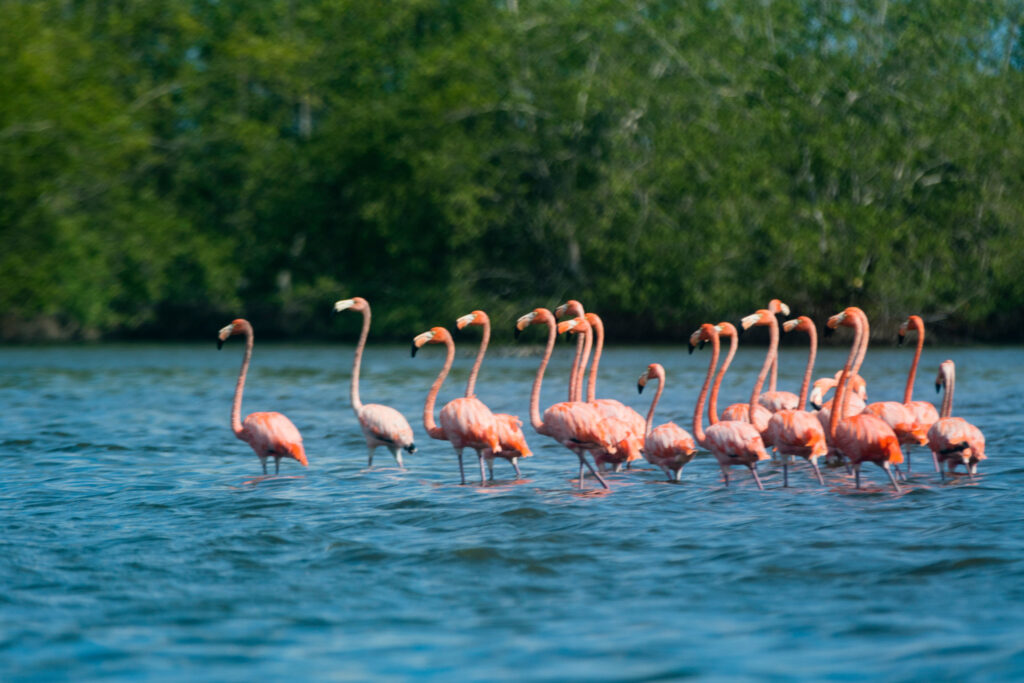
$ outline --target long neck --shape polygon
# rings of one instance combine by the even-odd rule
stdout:
[[[858,316],[863,326],[862,338],[860,343],[860,347],[852,370],[852,375],[858,375],[865,357],[869,341],[870,329],[866,315],[862,312]]]
[[[588,327],[584,335],[584,340],[583,353],[576,379],[576,386],[575,393],[578,400],[583,401],[583,379],[593,346],[593,335],[592,328]],[[588,397],[588,401],[593,399]]]
[[[904,394],[904,404],[912,402],[913,387],[916,377],[917,370],[924,343],[924,329],[923,322],[917,315],[910,318],[917,332],[917,339],[915,353],[912,364],[910,368]]]
[[[769,346],[766,357],[751,394],[749,414],[750,422],[753,423],[753,420],[755,408],[758,404],[758,398],[765,379],[772,368],[777,356],[779,333],[777,318],[772,313],[769,328]]]
[[[806,409],[806,401],[816,359],[817,345],[817,334],[814,325],[808,325],[809,347],[809,351],[808,360],[799,396],[797,408],[802,411]]]
[[[704,446],[706,442],[705,433],[702,427],[702,416],[705,400],[708,394],[708,390],[718,361],[720,350],[720,343],[717,335],[712,336],[712,355],[705,381],[700,392],[693,416],[693,435],[699,444]],[[717,418],[711,420],[711,424],[717,423]],[[717,393],[717,381],[716,383],[715,393]]]
[[[662,394],[664,387],[664,383],[665,377],[663,373],[658,373],[658,385],[646,418],[645,435],[650,435],[653,428],[653,420],[656,408]]]
[[[603,323],[597,314],[587,316],[590,322],[594,332],[594,356],[589,375],[587,387],[587,401],[591,402],[595,400],[596,390],[596,383],[599,365],[602,353],[604,341],[604,332]]]
[[[721,382],[737,351],[738,345],[738,335],[733,333],[730,337],[730,346],[724,361],[718,371],[715,381],[716,390],[711,395],[708,406],[709,418],[710,423],[714,424],[718,422],[717,404],[718,394],[717,388]]]
[[[242,438],[243,428],[241,418],[241,406],[244,386],[255,340],[251,327],[245,330],[245,349],[242,363],[236,384],[231,413],[231,429],[237,437]]]
[[[945,391],[941,407],[940,417],[944,418],[952,416],[953,400],[955,381],[955,374],[952,372],[946,374],[945,379]]]
[[[581,400],[580,390],[581,378],[584,369],[585,363],[583,359],[583,352],[585,340],[584,335],[577,335],[575,354],[571,368],[568,391],[568,401],[572,402]]]
[[[436,424],[433,413],[435,402],[441,387],[453,363],[455,351],[454,344],[450,338],[446,338],[446,360],[439,374],[432,385],[424,404],[423,419],[424,426],[429,436],[436,439],[446,439],[444,431]]]
[[[775,392],[777,387],[778,363],[778,357],[776,352],[776,355],[772,362],[770,371],[769,384],[769,392]]]
[[[480,367],[488,346],[490,334],[490,325],[489,320],[485,320],[483,324],[483,331],[480,346],[477,353],[475,361],[470,373],[467,383],[465,396],[469,398],[474,396],[475,385]]]
[[[368,304],[362,309],[363,319],[363,323],[359,339],[354,356],[350,389],[350,400],[353,410],[358,414],[363,405],[361,402],[359,394],[359,381],[362,355],[366,344],[371,321],[371,312]]]
[[[844,418],[848,381],[856,358],[859,353],[864,330],[865,321],[857,314],[854,319],[855,323],[855,331],[854,340],[834,395],[830,417],[828,433],[831,439],[835,439],[837,424]]]
[[[556,325],[552,316],[548,321],[548,337],[545,352],[537,372],[531,392],[530,405],[530,416],[531,424],[538,433],[545,434],[547,430],[541,417],[539,407],[539,400],[543,376],[553,351],[557,333]]]

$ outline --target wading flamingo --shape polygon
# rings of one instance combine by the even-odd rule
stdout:
[[[767,438],[767,428],[772,412],[759,403],[760,391],[774,363],[777,351],[779,334],[777,319],[772,311],[768,309],[762,309],[741,319],[742,331],[754,326],[768,326],[770,335],[768,349],[764,362],[755,382],[750,401],[746,403],[736,403],[729,406],[722,412],[722,419],[728,421],[752,421],[757,428],[765,443],[770,445]],[[753,421],[749,418],[753,412]]]
[[[691,435],[672,421],[653,428],[653,417],[665,385],[665,372],[662,364],[654,363],[649,365],[646,371],[639,377],[637,387],[640,394],[649,380],[658,380],[658,386],[647,415],[643,455],[647,461],[663,470],[670,480],[679,483],[684,466],[692,460],[696,454],[695,442]]]
[[[713,351],[707,375],[698,399],[693,418],[693,435],[698,443],[713,454],[718,462],[723,474],[725,485],[729,486],[729,468],[735,465],[743,465],[748,467],[759,489],[763,490],[763,486],[757,473],[756,466],[758,461],[769,459],[759,432],[751,423],[739,421],[717,421],[709,415],[710,425],[706,433],[702,428],[702,412],[720,352],[719,330],[711,324],[705,324],[690,337],[690,353],[699,342],[711,342]],[[712,402],[716,399],[721,378],[721,374],[711,392]]]
[[[530,418],[532,426],[539,434],[551,437],[573,452],[579,460],[579,488],[583,489],[585,468],[589,470],[606,490],[610,487],[585,457],[584,451],[592,449],[602,449],[614,454],[616,449],[598,411],[593,406],[580,402],[566,402],[553,404],[540,416],[539,401],[543,376],[553,351],[557,333],[555,316],[548,309],[538,308],[518,318],[515,328],[516,337],[530,325],[543,325],[548,326],[548,336],[545,351],[532,387],[530,402]]]
[[[823,426],[814,414],[807,412],[804,408],[817,351],[817,334],[812,320],[804,315],[796,319],[785,322],[782,329],[787,332],[797,330],[806,332],[809,336],[810,350],[796,409],[785,409],[774,412],[769,422],[768,428],[769,438],[777,453],[783,455],[784,486],[788,486],[788,455],[794,455],[806,458],[811,465],[820,484],[824,483],[817,461],[819,457],[827,455],[828,450]]]
[[[898,439],[890,426],[873,414],[865,412],[844,419],[844,407],[851,371],[863,340],[868,333],[868,321],[862,310],[856,307],[850,307],[828,319],[827,328],[834,331],[839,325],[854,327],[855,331],[854,341],[839,381],[834,402],[835,408],[830,415],[829,430],[834,446],[849,459],[855,474],[856,487],[860,489],[860,467],[863,462],[872,462],[885,470],[895,490],[899,493],[900,489],[891,467],[902,462],[903,458]]]
[[[923,426],[927,431],[939,418],[938,411],[932,403],[927,401],[913,401],[912,397],[917,368],[923,348],[924,340],[924,322],[918,315],[912,315],[899,327],[898,338],[898,346],[902,346],[907,333],[912,329],[917,332],[917,340],[914,358],[910,368],[904,394],[903,403],[911,412],[917,425]],[[909,450],[906,455],[907,461],[907,473],[912,469]],[[934,464],[937,472],[941,471],[936,458]]]
[[[777,391],[778,355],[777,349],[775,359],[772,364],[768,391],[761,394],[757,402],[772,413],[785,409],[795,409],[799,407],[797,395],[791,392],[783,391]],[[766,309],[774,314],[790,315],[790,308],[778,299],[772,299]]]
[[[940,476],[945,477],[941,469],[941,462],[948,463],[949,473],[953,473],[956,466],[962,463],[970,476],[976,473],[978,463],[985,458],[985,438],[981,431],[974,425],[959,417],[951,417],[952,410],[955,379],[955,363],[951,360],[946,360],[941,364],[936,381],[936,390],[945,389],[940,417],[928,431],[928,445],[940,467]]]
[[[243,319],[236,319],[230,324],[219,330],[217,345],[219,351],[227,337],[238,334],[245,334],[245,349],[241,367],[236,384],[231,413],[231,429],[237,438],[247,442],[262,462],[263,474],[267,473],[266,459],[273,456],[275,463],[275,474],[279,473],[279,465],[281,457],[292,457],[304,466],[308,466],[300,432],[287,417],[277,412],[257,412],[249,414],[243,423],[240,416],[243,390],[252,353],[254,340],[253,329],[250,323]]]
[[[522,422],[516,415],[493,413],[502,449],[486,459],[490,477],[493,481],[493,467],[494,457],[500,457],[509,460],[515,470],[517,479],[522,476],[517,462],[520,457],[531,457],[532,453],[527,444],[522,429]],[[483,327],[481,343],[467,383],[465,398],[474,398],[475,383],[490,339],[490,324],[489,317],[483,310],[476,310],[457,319],[456,324],[459,331],[470,325]]]
[[[609,466],[616,472],[621,471],[623,465],[641,459],[643,446],[643,435],[637,433],[633,427],[615,413],[609,414],[607,406],[595,401],[587,400],[586,404],[595,407],[602,416],[604,424],[616,448],[612,453],[601,449],[590,449],[590,453],[601,470]],[[578,317],[558,323],[557,334],[570,333],[585,337],[581,368],[585,366],[592,347],[592,330],[587,318]]]
[[[333,308],[333,315],[346,310],[351,310],[362,314],[363,322],[357,346],[354,355],[350,388],[350,401],[354,412],[360,424],[368,449],[368,467],[372,467],[374,452],[378,446],[383,446],[391,453],[400,467],[404,468],[401,450],[405,448],[411,455],[416,450],[412,428],[404,416],[394,408],[379,404],[363,404],[360,399],[359,388],[361,361],[367,339],[371,321],[371,311],[369,303],[360,297],[336,301]]]
[[[413,338],[411,350],[412,357],[425,344],[446,344],[446,359],[425,400],[423,415],[424,427],[431,438],[450,441],[458,457],[461,483],[466,484],[463,462],[463,450],[467,447],[476,451],[479,463],[481,485],[485,484],[485,459],[502,450],[493,414],[483,403],[474,397],[464,397],[451,400],[442,409],[440,415],[440,427],[434,422],[433,409],[440,389],[451,368],[455,353],[454,343],[449,332],[444,327],[436,327]]]

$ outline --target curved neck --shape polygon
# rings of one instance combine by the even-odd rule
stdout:
[[[658,385],[650,406],[646,419],[645,432],[645,436],[650,435],[653,428],[653,419],[657,405],[663,392],[665,379],[664,372],[657,372]]]
[[[869,341],[869,324],[865,313],[861,312],[857,317],[859,318],[863,327],[862,336],[859,349],[852,371],[851,375],[859,375],[860,369],[865,357]]]
[[[912,316],[910,319],[917,333],[917,339],[915,353],[908,375],[907,383],[905,389],[903,402],[906,404],[912,402],[913,387],[916,377],[918,365],[923,348],[924,340],[924,330],[923,321],[917,316]]]
[[[718,361],[720,350],[720,344],[717,333],[712,336],[712,355],[705,381],[700,392],[693,416],[693,436],[701,446],[705,446],[706,442],[705,433],[702,427],[702,414],[705,400],[708,394],[708,390]],[[717,418],[712,419],[709,417],[711,424],[717,423]],[[715,389],[714,393],[717,394],[717,388],[718,382],[716,381]]]
[[[362,309],[363,323],[360,335],[354,356],[350,389],[350,401],[353,409],[357,414],[363,406],[360,399],[359,392],[359,385],[361,362],[362,355],[366,344],[371,321],[371,313],[369,304],[365,304],[367,305]]]
[[[861,343],[865,330],[865,320],[859,315],[855,315],[855,333],[853,343],[835,391],[830,418],[828,432],[831,439],[835,439],[837,425],[844,417],[848,382],[855,360],[860,352]]]
[[[445,337],[446,351],[446,360],[440,372],[431,387],[424,404],[423,419],[424,426],[429,436],[436,439],[446,439],[445,432],[435,423],[433,412],[435,402],[441,387],[453,363],[455,351],[454,344],[450,337]]]
[[[717,410],[718,388],[737,351],[738,345],[738,334],[731,334],[729,349],[715,379],[715,390],[712,394],[709,400],[708,410],[709,414],[709,421],[712,425],[719,421]]]
[[[583,353],[576,379],[575,395],[578,401],[583,401],[583,379],[590,356],[593,344],[593,335],[592,328],[588,327],[584,334],[584,338]],[[586,400],[593,400],[591,397]]]
[[[596,390],[596,383],[599,365],[602,353],[604,341],[604,332],[603,323],[597,314],[588,314],[587,319],[590,323],[593,330],[594,338],[594,356],[589,375],[587,387],[587,401],[591,402],[595,400]]]
[[[484,358],[489,341],[490,333],[490,324],[489,319],[485,319],[482,325],[483,331],[480,345],[476,357],[475,362],[471,370],[467,383],[465,397],[469,398],[474,396],[475,385],[480,367]]]
[[[547,321],[548,329],[548,337],[544,354],[537,372],[531,392],[530,403],[530,416],[531,424],[538,433],[546,434],[545,426],[539,411],[539,400],[544,372],[552,354],[557,334],[557,328],[552,315]]]
[[[231,411],[231,429],[237,437],[242,438],[243,428],[241,418],[241,406],[244,386],[251,358],[254,342],[254,337],[251,325],[245,329],[245,349],[242,363],[237,380]]]
[[[777,351],[771,365],[769,380],[769,392],[775,392],[777,387],[778,363],[778,356]]]
[[[808,360],[798,400],[797,409],[802,411],[806,410],[806,401],[816,359],[817,345],[817,335],[815,327],[812,324],[808,326],[809,346],[810,344]]]
[[[779,330],[776,316],[772,313],[769,328],[769,347],[766,357],[752,391],[750,401],[749,418],[751,423],[753,423],[754,412],[758,402],[758,398],[765,379],[772,368],[777,356],[777,352],[779,337]]]
[[[576,342],[576,349],[575,354],[571,368],[568,391],[568,401],[573,402],[581,400],[580,389],[579,387],[582,381],[581,375],[584,371],[585,363],[583,359],[583,354],[585,339],[583,335],[577,335]]]
[[[941,406],[940,418],[952,417],[953,400],[955,381],[955,373],[951,372],[946,374],[945,378],[945,390]]]

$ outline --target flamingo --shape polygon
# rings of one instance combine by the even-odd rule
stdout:
[[[585,341],[585,335],[577,335],[576,344],[576,352],[571,367],[568,390],[568,401],[583,401],[582,392],[583,378],[586,364],[583,360],[583,352]],[[577,300],[571,299],[565,303],[558,306],[554,312],[556,322],[566,316],[573,317],[583,317],[585,313],[582,304]]]
[[[663,470],[670,480],[679,483],[684,466],[692,460],[696,454],[695,442],[691,435],[672,421],[653,428],[653,417],[665,385],[665,370],[661,364],[651,363],[638,380],[638,393],[642,392],[648,380],[658,380],[658,386],[647,415],[645,426],[645,436],[643,454],[647,461]]]
[[[962,462],[970,477],[977,472],[977,463],[985,459],[985,438],[981,431],[974,425],[959,417],[951,417],[952,410],[955,379],[955,363],[951,360],[946,360],[941,364],[936,381],[936,390],[939,391],[944,385],[945,389],[940,417],[927,432],[928,444],[939,467],[940,474],[944,481],[945,476],[941,469],[941,462],[948,463],[949,473],[953,473],[956,466]]]
[[[934,405],[927,401],[913,401],[912,398],[917,369],[924,343],[924,326],[923,321],[918,315],[912,315],[899,327],[898,338],[898,346],[902,346],[904,340],[911,327],[917,332],[917,340],[914,358],[909,371],[903,401],[904,405],[908,408],[913,416],[914,423],[923,426],[927,431],[940,417]],[[911,465],[909,450],[907,456],[907,471],[910,473]],[[937,472],[941,471],[936,458],[934,464]]]
[[[451,400],[442,409],[440,415],[441,427],[434,422],[433,409],[440,389],[451,368],[454,359],[455,347],[450,333],[444,327],[435,327],[413,338],[411,350],[412,357],[425,344],[446,344],[446,359],[425,400],[423,415],[424,427],[431,438],[450,441],[458,456],[461,482],[466,484],[462,456],[464,448],[469,447],[476,451],[479,463],[481,485],[485,484],[484,460],[502,450],[495,418],[487,406],[474,397],[462,397]]]
[[[901,492],[890,465],[897,465],[904,460],[898,439],[892,428],[877,416],[867,411],[844,419],[845,399],[852,367],[867,334],[868,324],[866,316],[858,307],[849,307],[828,319],[827,328],[833,330],[840,325],[854,327],[855,335],[853,344],[840,378],[834,403],[837,407],[831,412],[828,431],[836,448],[848,458],[854,470],[857,489],[860,489],[860,467],[863,462],[873,462],[885,471],[896,491]]]
[[[552,438],[576,454],[579,461],[579,488],[583,489],[585,468],[589,470],[605,489],[609,488],[606,482],[585,457],[584,450],[603,449],[614,455],[617,448],[612,441],[601,415],[594,406],[580,402],[568,402],[556,403],[546,409],[542,417],[539,410],[539,400],[543,376],[552,353],[557,333],[556,321],[552,312],[544,308],[538,308],[518,318],[515,327],[515,337],[530,325],[548,325],[548,337],[544,355],[540,363],[531,392],[530,407],[530,422],[538,433]]]
[[[493,467],[494,457],[501,457],[509,460],[515,470],[517,479],[522,477],[517,460],[521,457],[531,457],[532,453],[527,444],[522,429],[522,421],[516,416],[500,413],[494,414],[501,450],[493,453],[487,460],[490,477],[493,481]],[[490,334],[490,318],[483,310],[476,310],[457,319],[456,326],[460,331],[469,325],[479,326],[483,328],[480,346],[467,383],[465,398],[473,398],[478,373],[489,342]]]
[[[719,338],[728,337],[730,341],[729,349],[726,356],[719,369],[715,379],[716,384],[720,383],[736,354],[738,347],[738,339],[739,335],[735,326],[728,322],[722,322],[715,326],[719,334]],[[709,419],[713,422],[718,421],[717,400],[717,392],[712,394],[708,407]],[[702,346],[706,342],[700,342]],[[745,417],[742,421],[746,421]]]
[[[710,451],[715,457],[721,468],[726,486],[729,486],[729,468],[734,465],[744,465],[748,467],[759,489],[764,489],[756,470],[756,462],[769,459],[760,434],[754,425],[741,421],[719,421],[709,414],[710,425],[706,433],[702,428],[702,414],[709,387],[718,359],[720,351],[719,333],[716,327],[710,324],[705,324],[690,337],[690,353],[699,342],[711,341],[713,350],[710,364],[693,416],[693,434],[698,444]],[[711,402],[716,399],[722,375],[718,376],[711,394]]]
[[[308,463],[305,453],[300,432],[286,416],[278,412],[257,412],[249,414],[242,423],[240,412],[244,386],[253,348],[254,340],[253,328],[249,322],[243,319],[237,319],[218,331],[217,349],[221,349],[225,340],[232,335],[241,334],[245,335],[245,351],[234,394],[231,413],[231,429],[237,438],[248,443],[261,461],[263,473],[267,474],[267,457],[273,457],[275,462],[275,474],[279,474],[279,465],[282,457],[291,457],[308,468]]]
[[[817,351],[817,334],[812,320],[804,315],[796,319],[784,322],[783,329],[787,332],[795,330],[804,331],[809,335],[810,347],[807,364],[796,409],[779,410],[773,413],[768,426],[769,437],[776,451],[783,456],[794,455],[806,458],[812,466],[820,484],[824,483],[817,461],[819,457],[827,455],[828,450],[823,426],[815,416],[804,409]],[[788,486],[788,456],[783,461],[784,486]]]
[[[797,395],[791,392],[783,391],[777,391],[778,355],[776,349],[776,355],[772,365],[768,391],[762,393],[757,402],[772,413],[779,410],[788,409],[796,409],[799,405]],[[775,314],[790,315],[790,308],[778,299],[772,299],[766,309]]]
[[[602,416],[604,424],[607,429],[616,448],[614,452],[608,452],[602,449],[589,449],[598,467],[603,470],[607,464],[616,472],[621,471],[622,465],[638,460],[642,457],[643,441],[643,433],[637,433],[633,427],[614,412],[608,413],[607,404],[587,400],[586,404],[595,407]],[[592,330],[586,317],[578,317],[558,324],[557,333],[572,333],[585,337],[581,367],[585,367],[592,347]]]
[[[380,404],[363,404],[360,399],[359,386],[361,362],[371,322],[371,311],[369,303],[361,297],[357,297],[337,301],[334,305],[332,315],[348,310],[362,313],[363,322],[357,346],[354,355],[350,388],[350,399],[353,410],[360,424],[368,449],[368,467],[372,467],[376,447],[382,446],[391,452],[399,467],[405,469],[401,452],[405,450],[412,455],[416,450],[412,428],[406,418],[394,408]]]
[[[752,421],[762,435],[762,439],[766,439],[768,423],[771,417],[771,411],[759,403],[760,390],[773,365],[777,350],[779,333],[777,320],[774,313],[769,309],[761,309],[755,313],[743,318],[741,322],[742,329],[746,330],[753,326],[769,326],[770,338],[768,350],[762,368],[757,377],[749,403],[736,403],[729,406],[722,412],[722,419],[730,421]],[[753,420],[749,417],[753,413]]]

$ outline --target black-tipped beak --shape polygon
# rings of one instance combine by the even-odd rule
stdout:
[[[823,335],[826,339],[827,338],[831,337],[835,331],[835,329],[830,327],[826,325],[823,330]]]
[[[518,326],[514,326],[513,332],[514,336],[514,339],[518,339],[521,333],[521,331]]]
[[[737,335],[738,337],[743,335],[746,330],[743,325],[741,320],[735,324],[735,327],[737,331]]]
[[[644,385],[639,383],[637,385],[638,394],[642,394],[644,387]]]
[[[822,405],[812,401],[810,403],[812,407],[816,410],[821,410]]]
[[[408,451],[411,455],[412,454],[416,452],[416,448],[415,444],[411,444],[406,447],[407,452]]]
[[[224,341],[223,339],[218,338],[217,343],[217,349],[219,350],[222,348]]]
[[[415,357],[417,353],[419,347],[417,347],[414,341],[411,345],[411,357]]]
[[[695,348],[694,344],[691,342],[688,347],[688,352],[691,356],[695,349]]]
[[[705,340],[701,340],[701,341],[698,346],[699,350],[703,350],[707,342]]]
[[[898,341],[897,345],[898,347],[902,347],[903,343],[904,343],[905,335],[899,333],[898,337]]]
[[[936,393],[939,393],[941,390],[941,383],[937,382],[935,384]]]

